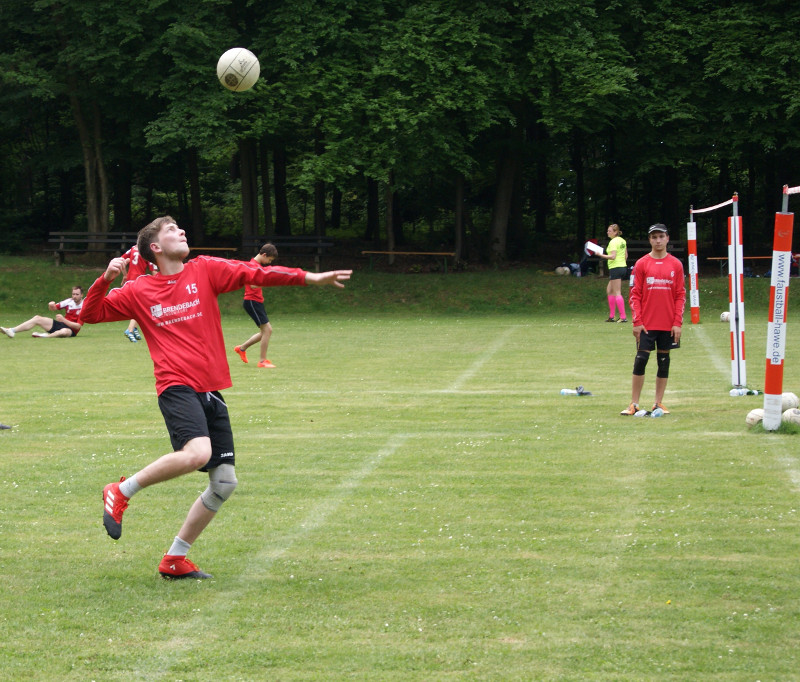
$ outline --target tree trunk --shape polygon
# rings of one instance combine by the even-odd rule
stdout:
[[[314,182],[314,235],[325,235],[326,229],[326,193],[325,182],[319,179]],[[314,151],[316,156],[322,156],[324,150],[321,133],[318,128],[315,130],[314,145]]]
[[[608,134],[608,147],[606,157],[606,196],[604,222],[606,226],[617,222],[619,213],[618,204],[618,192],[616,172],[617,168],[617,164],[615,138],[615,134],[612,129]]]
[[[331,227],[334,231],[338,230],[341,226],[342,191],[338,188],[334,188],[332,192],[332,204],[330,221]]]
[[[380,248],[379,211],[378,182],[372,178],[367,178],[367,213],[366,228],[364,236],[365,241],[372,241],[376,248]]]
[[[390,171],[388,181],[385,190],[385,213],[387,244],[387,250],[393,252],[395,249],[394,214],[394,193],[393,189],[394,181],[394,171]],[[394,255],[391,254],[388,261],[390,265],[394,263]]]
[[[286,188],[286,175],[287,157],[284,143],[280,142],[273,148],[273,175],[275,206],[275,235],[291,235],[291,229],[287,195]]]
[[[132,168],[129,159],[119,159],[116,165],[116,169],[113,174],[114,198],[114,229],[121,232],[128,232],[133,231],[132,218]]]
[[[586,207],[583,140],[582,135],[579,131],[574,131],[570,150],[572,166],[574,170],[575,176],[576,218],[576,248],[581,254],[582,246],[586,240]]]
[[[508,223],[511,207],[511,202],[516,171],[516,161],[513,154],[510,150],[504,149],[498,162],[498,168],[494,202],[490,227],[490,261],[496,264],[504,260],[506,256],[506,248]]]
[[[242,223],[242,240],[249,239],[258,236],[258,203],[256,149],[256,142],[252,138],[239,141],[239,148],[241,179]]]
[[[197,148],[193,147],[187,150],[187,160],[189,171],[190,199],[190,213],[191,217],[190,221],[193,230],[191,243],[201,246],[205,243],[205,232],[204,228],[200,188],[198,155]]]
[[[102,153],[102,139],[101,116],[99,108],[94,102],[92,107],[93,117],[93,154],[95,159],[98,182],[97,188],[99,192],[98,199],[98,231],[104,233],[109,231],[109,209],[110,197],[109,184]]]
[[[464,237],[464,209],[465,187],[464,177],[462,173],[458,173],[456,180],[455,197],[455,209],[454,213],[455,223],[454,245],[455,261],[458,262],[462,257]]]
[[[103,189],[103,183],[107,183],[102,161],[100,141],[97,137],[100,129],[99,121],[95,120],[91,126],[88,123],[79,99],[76,94],[78,88],[73,76],[70,85],[70,93],[69,98],[79,137],[83,159],[86,202],[87,228],[89,233],[97,233],[107,231],[108,226],[107,207],[108,195],[106,186],[105,195],[106,216],[102,215],[103,202],[101,196]]]
[[[273,220],[270,187],[269,154],[269,150],[266,139],[262,138],[259,143],[262,196],[262,210],[264,217],[264,234],[271,236],[275,229]]]

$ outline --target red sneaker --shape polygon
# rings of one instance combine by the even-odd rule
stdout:
[[[262,368],[276,368],[276,367],[270,360],[266,359],[258,362],[257,367]]]
[[[169,555],[165,554],[159,566],[159,572],[162,577],[166,579],[182,579],[186,578],[201,579],[205,579],[212,578],[213,576],[200,570],[196,565],[184,556],[176,555]]]
[[[248,363],[248,361],[245,350],[242,350],[240,346],[235,346],[234,351],[239,355],[241,359],[244,363]]]
[[[113,539],[119,539],[121,535],[121,525],[123,512],[128,508],[128,498],[123,495],[119,489],[119,483],[115,482],[105,486],[103,492],[104,511],[103,522],[105,528],[109,536]],[[120,482],[124,481],[126,477],[121,477]]]

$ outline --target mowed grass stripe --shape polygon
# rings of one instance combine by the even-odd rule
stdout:
[[[225,393],[233,415],[240,488],[192,551],[196,562],[217,576],[212,583],[165,583],[154,568],[205,478],[191,475],[142,492],[131,507],[121,542],[110,542],[100,525],[101,485],[153,459],[168,446],[147,360],[113,328],[97,328],[78,345],[48,346],[46,367],[35,344],[3,347],[5,366],[25,378],[28,388],[3,405],[21,426],[0,436],[0,563],[6,584],[0,614],[6,635],[0,646],[8,679],[479,679],[792,679],[798,667],[794,625],[800,616],[796,493],[783,457],[794,457],[795,437],[748,433],[743,414],[758,401],[727,396],[729,378],[690,333],[672,364],[670,418],[641,420],[618,417],[628,397],[633,347],[630,331],[578,310],[521,317],[409,317],[392,320],[309,318],[274,320],[277,372],[261,372],[230,359],[235,388]],[[498,350],[455,393],[443,394],[502,337]],[[702,327],[723,358],[729,346],[725,324]],[[250,328],[234,316],[224,320],[228,341],[240,341]],[[79,378],[62,387],[51,371],[71,361]],[[595,393],[590,399],[561,397],[558,389],[581,384]],[[103,397],[69,392],[83,383],[96,387]],[[763,346],[764,329],[748,335],[749,348]],[[60,348],[81,349],[74,358],[59,358]],[[791,347],[787,367],[798,367],[798,351]],[[752,363],[755,385],[764,363]]]

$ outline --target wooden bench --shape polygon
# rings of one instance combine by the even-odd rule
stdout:
[[[67,253],[75,253],[84,254],[90,252],[94,252],[113,255],[120,255],[125,252],[136,243],[138,232],[104,233],[72,232],[51,232],[48,236],[48,243],[52,244],[56,266],[63,264]]]
[[[442,259],[444,274],[448,272],[447,258],[452,257],[455,262],[456,252],[410,251],[391,251],[365,250],[360,253],[369,256],[369,267],[372,271],[373,263],[373,257],[377,255],[398,256],[431,256],[438,257]]]
[[[210,246],[191,246],[191,254],[230,255],[234,255],[239,251],[238,247],[232,246],[218,246],[214,247]]]
[[[725,268],[728,263],[728,256],[724,256],[722,257],[707,257],[706,261],[707,260],[713,262],[718,262],[720,269],[720,276],[722,277],[726,276],[725,272]],[[742,256],[743,260],[772,260],[772,256]]]
[[[242,257],[252,258],[265,243],[271,243],[277,248],[280,256],[282,251],[304,251],[313,253],[316,272],[320,271],[321,257],[326,250],[334,246],[334,242],[329,238],[323,235],[303,234],[299,235],[283,235],[261,236],[242,240]]]

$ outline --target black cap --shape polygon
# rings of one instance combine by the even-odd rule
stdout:
[[[666,226],[660,223],[657,223],[650,226],[648,230],[648,235],[649,235],[655,232],[663,232],[668,234],[668,230]]]

